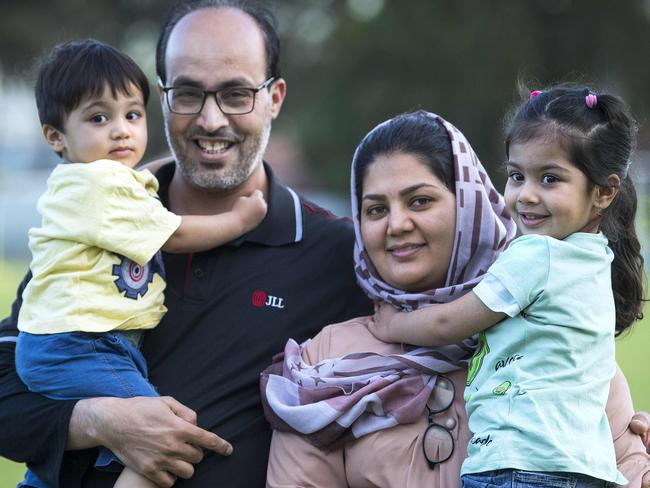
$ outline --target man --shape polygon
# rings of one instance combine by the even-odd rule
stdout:
[[[318,332],[324,325],[371,312],[371,305],[354,283],[352,264],[352,230],[350,224],[307,202],[277,182],[262,161],[273,121],[279,113],[286,93],[286,83],[280,76],[278,65],[279,46],[270,15],[264,8],[236,0],[204,0],[183,4],[171,14],[158,42],[157,63],[166,134],[175,162],[156,167],[162,203],[177,214],[212,214],[230,209],[238,197],[260,189],[268,203],[268,215],[259,227],[231,244],[197,255],[165,255],[168,313],[158,327],[146,335],[143,348],[149,367],[151,381],[166,398],[103,398],[74,401],[52,401],[27,392],[14,373],[13,350],[20,295],[0,330],[0,454],[27,462],[40,477],[55,486],[60,472],[60,486],[112,486],[116,475],[92,469],[92,450],[78,450],[104,444],[128,465],[163,486],[189,487],[226,486],[263,486],[271,432],[262,414],[258,390],[259,374],[290,336],[302,341]]]

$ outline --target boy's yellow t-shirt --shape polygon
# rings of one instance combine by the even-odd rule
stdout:
[[[157,197],[158,182],[148,170],[136,171],[116,161],[100,160],[91,163],[61,164],[55,168],[47,182],[47,189],[38,202],[38,209],[42,217],[42,225],[29,231],[29,244],[32,255],[31,269],[33,276],[24,291],[18,326],[20,330],[34,334],[46,334],[78,331],[101,332],[112,330],[145,329],[155,327],[165,313],[163,291],[165,286],[160,258],[155,255],[179,226],[182,218],[166,210]]]

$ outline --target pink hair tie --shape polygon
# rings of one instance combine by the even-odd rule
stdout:
[[[588,108],[592,109],[592,108],[596,107],[597,103],[597,97],[594,93],[590,93],[585,96],[585,102]]]
[[[542,91],[540,90],[533,90],[535,91],[531,91],[529,96],[529,100],[542,93]]]

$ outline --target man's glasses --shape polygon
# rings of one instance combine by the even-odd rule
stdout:
[[[199,88],[190,86],[170,87],[162,87],[167,103],[169,110],[174,113],[182,115],[195,115],[201,112],[205,103],[207,96],[211,95],[215,97],[216,102],[221,111],[226,115],[242,115],[254,111],[256,94],[273,83],[276,78],[272,76],[255,88],[243,87],[230,87],[217,90],[203,90]]]
[[[438,375],[437,381],[432,393],[426,406],[428,411],[428,426],[423,436],[423,452],[430,469],[434,469],[436,464],[442,463],[450,458],[454,450],[454,440],[450,430],[442,425],[437,423],[433,420],[433,416],[446,410],[452,405],[455,394],[455,388],[453,383],[446,376]]]

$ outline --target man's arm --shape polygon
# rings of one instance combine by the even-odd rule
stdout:
[[[102,445],[108,448],[127,466],[150,479],[162,487],[172,487],[177,477],[188,479],[195,473],[193,465],[201,461],[203,456],[203,449],[209,449],[221,455],[230,455],[233,449],[230,444],[213,433],[196,427],[196,413],[170,397],[155,397],[115,398],[104,397],[82,400],[76,404],[70,420],[67,449],[81,449]]]
[[[32,274],[28,273],[19,286],[16,299],[12,306],[11,315],[0,322],[0,426],[0,455],[16,461],[29,463],[31,469],[42,479],[53,486],[58,486],[58,475],[66,444],[69,420],[76,401],[55,401],[29,392],[16,373],[14,355],[18,314],[22,301],[22,292]]]
[[[638,433],[631,431],[631,422],[644,423],[647,417],[644,412],[633,415],[633,408],[631,396],[628,384],[621,370],[617,367],[615,375],[611,381],[606,410],[614,442],[618,468],[629,481],[629,486],[646,488],[650,487],[650,458],[643,443],[643,435],[635,435],[644,431],[640,428]]]
[[[98,398],[82,400],[54,400],[29,392],[16,373],[14,354],[18,315],[22,302],[22,293],[32,274],[28,273],[20,284],[10,315],[0,323],[0,426],[0,455],[18,462],[25,462],[44,482],[57,487],[65,449],[81,449],[103,445],[113,451],[125,464],[164,487],[172,485],[176,477],[188,478],[193,472],[192,464],[201,461],[203,448],[213,450],[222,456],[232,453],[232,446],[214,434],[196,427],[196,413],[169,397],[120,399],[116,398]]]

